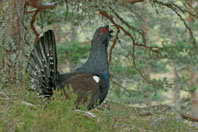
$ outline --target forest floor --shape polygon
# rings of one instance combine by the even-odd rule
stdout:
[[[29,92],[26,90],[22,89],[10,92],[4,90],[0,91],[0,132],[25,132],[29,131],[34,132],[73,132],[118,132],[122,131],[123,132],[127,131],[138,132],[193,132],[198,132],[198,122],[197,124],[193,122],[182,119],[173,108],[167,105],[159,105],[148,107],[135,107],[124,104],[117,102],[107,100],[101,105],[95,109],[91,110],[89,113],[82,111],[76,111],[72,101],[67,100],[61,95],[57,92],[52,100],[47,102],[42,100],[38,98],[34,92]]]

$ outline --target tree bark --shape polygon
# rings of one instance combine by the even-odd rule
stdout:
[[[1,70],[5,75],[6,81],[9,83],[6,86],[14,84],[17,82],[21,83],[19,85],[15,85],[15,87],[20,87],[23,79],[24,69],[24,63],[23,61],[24,53],[23,53],[25,45],[24,38],[24,31],[23,22],[24,10],[25,0],[9,0],[4,3],[6,8],[7,7],[4,11],[0,12],[3,13],[3,22],[5,26],[1,28],[3,35],[1,36],[3,40],[1,43],[3,48],[3,69]]]

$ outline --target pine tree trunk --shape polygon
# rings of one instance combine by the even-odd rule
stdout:
[[[173,100],[174,98],[174,104],[177,109],[180,110],[180,93],[179,86],[176,84],[174,87],[174,92],[173,97],[174,95]],[[172,25],[171,29],[172,41],[173,44],[177,42],[176,31],[176,20],[177,22],[176,18],[177,18],[175,14],[176,13],[171,14],[173,15]],[[177,64],[173,59],[174,76],[175,80],[178,80],[179,76],[177,72]]]
[[[14,87],[19,87],[22,85],[23,79],[24,69],[24,65],[25,63],[23,62],[24,58],[24,49],[25,45],[24,38],[24,31],[23,22],[24,10],[25,0],[10,0],[5,2],[5,8],[1,13],[3,17],[3,25],[0,30],[1,30],[1,40],[0,44],[2,45],[3,49],[1,49],[1,54],[3,54],[3,65],[1,71],[1,77],[3,84],[7,83],[6,87],[8,87],[14,84],[19,83]]]
[[[198,115],[198,99],[196,89],[192,89],[194,90],[190,91],[191,103],[191,113],[194,115]],[[189,72],[190,76],[189,74],[190,77],[189,81],[191,88],[195,88],[193,87],[197,86],[196,80],[194,79],[196,79],[196,75],[194,71],[194,67],[195,67],[192,63],[190,66]]]
[[[143,25],[143,29],[144,37],[143,36],[144,41],[143,39],[145,45],[149,46],[148,41],[148,31],[147,22],[147,18],[146,11],[147,3],[144,1],[142,4],[142,13],[143,19],[143,23],[142,27]],[[149,61],[146,61],[145,67],[144,71],[146,76],[149,81],[150,79],[150,66]],[[148,89],[147,93],[147,97],[146,102],[149,107],[152,103],[151,94],[151,93],[150,89]]]
[[[71,41],[77,41],[78,39],[78,34],[77,36],[78,32],[77,34],[77,28],[75,26],[71,26]]]
[[[178,86],[177,83],[174,87],[174,100],[175,108],[178,110],[180,110],[180,91]],[[174,77],[177,81],[178,77],[179,79],[177,71],[177,66],[175,62],[174,63]]]
[[[198,114],[198,99],[196,91],[196,90],[197,89],[193,90],[190,92],[191,100],[191,111],[193,115]],[[191,63],[189,69],[189,81],[191,88],[193,88],[197,85],[196,82],[196,75],[193,69],[194,69],[195,65]],[[193,12],[192,4],[192,0],[188,0],[188,8],[189,12]],[[192,15],[189,14],[188,19],[189,24],[191,24],[193,22],[193,18]],[[189,40],[190,44],[191,44],[191,43]]]

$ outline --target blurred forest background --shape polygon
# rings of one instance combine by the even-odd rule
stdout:
[[[162,131],[168,131],[169,128],[163,124],[173,125],[169,120],[176,119],[176,123],[175,127],[170,125],[170,131],[175,131],[198,130],[193,123],[198,121],[198,35],[198,0],[71,0],[0,0],[0,109],[0,127],[0,131],[13,131],[18,130],[45,131],[49,129],[52,131],[56,130],[65,131],[58,127],[46,128],[39,129],[38,125],[41,118],[47,118],[50,114],[37,117],[38,122],[31,123],[30,119],[34,117],[27,114],[19,115],[26,107],[26,113],[33,111],[28,106],[22,104],[29,102],[36,105],[39,101],[36,96],[26,91],[27,83],[27,76],[25,72],[29,55],[35,43],[38,39],[39,35],[50,29],[54,30],[56,38],[59,70],[61,73],[73,71],[85,62],[89,54],[90,45],[90,41],[96,28],[102,25],[110,25],[114,31],[114,36],[109,46],[109,62],[111,77],[110,88],[106,103],[108,108],[103,109],[108,109],[112,108],[109,113],[103,112],[104,116],[100,116],[105,123],[101,123],[93,129],[100,131],[115,130],[119,131],[123,130],[130,131],[135,130],[139,131],[148,130],[154,131],[163,128]],[[169,117],[165,123],[166,118],[161,119],[162,113],[152,119],[158,121],[157,119],[165,121],[155,129],[152,125],[151,117],[145,119],[141,117],[138,123],[128,115],[133,113],[128,111],[128,107],[135,108],[143,108],[145,112],[149,108],[171,108],[176,117]],[[90,120],[82,116],[83,119],[74,118],[81,121],[86,120],[88,127],[79,126],[71,127],[71,130],[76,130],[93,131],[89,122]],[[122,117],[127,117],[132,120],[123,125],[115,125],[120,118],[122,123],[126,121]],[[185,121],[181,123],[177,116],[193,121],[189,123]],[[103,119],[110,115],[110,113],[115,113],[114,118]],[[150,110],[143,116],[149,116],[153,115]],[[48,126],[51,122],[49,121],[41,127]],[[38,129],[34,129],[30,124],[34,124]],[[109,125],[102,129],[102,125]],[[121,115],[125,109],[125,114]],[[151,121],[148,126],[147,121]],[[189,126],[191,128],[182,128],[185,127]],[[67,123],[73,124],[67,120]],[[29,116],[28,120],[24,119]],[[11,111],[16,108],[16,111]],[[113,111],[114,106],[116,110]],[[71,117],[66,119],[73,119]],[[136,125],[132,126],[135,122]],[[40,113],[34,113],[39,115]]]

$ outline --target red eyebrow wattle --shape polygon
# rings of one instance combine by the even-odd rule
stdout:
[[[105,27],[101,29],[101,36],[103,33],[106,29]]]

